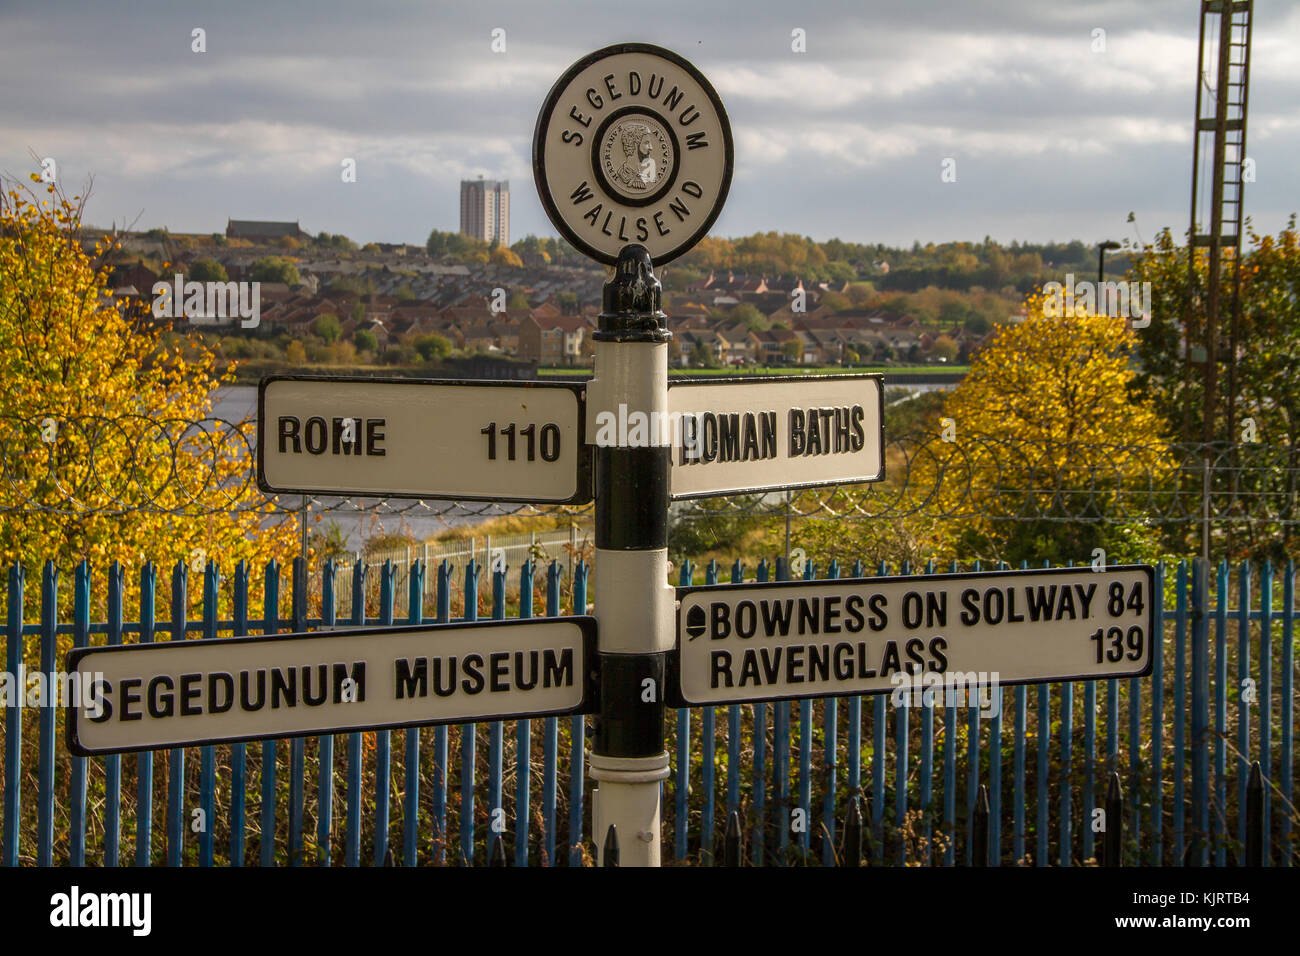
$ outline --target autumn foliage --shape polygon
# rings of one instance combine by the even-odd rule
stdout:
[[[914,479],[921,485],[932,479],[940,489],[936,506],[946,513],[968,515],[958,522],[954,543],[963,554],[1008,560],[1072,559],[1087,564],[1098,547],[1115,557],[1134,558],[1155,543],[1140,527],[1106,519],[1129,511],[1135,498],[1162,484],[1175,466],[1166,438],[1167,425],[1134,386],[1135,335],[1123,319],[1077,311],[1071,316],[1046,316],[1039,292],[1026,298],[1024,321],[1001,325],[975,356],[969,373],[944,403],[944,435],[937,454],[920,459]]]
[[[227,572],[241,558],[259,567],[264,560],[292,554],[293,528],[254,510],[263,501],[252,480],[253,423],[232,430],[203,420],[211,410],[213,388],[230,377],[231,369],[219,369],[210,350],[168,346],[148,309],[125,307],[107,288],[114,240],[101,241],[88,256],[80,239],[81,198],[64,196],[57,188],[8,183],[0,202],[0,370],[6,387],[0,391],[0,441],[3,445],[4,474],[0,478],[0,564],[24,563],[30,570],[49,558],[65,570],[85,557],[97,571],[113,560],[134,564],[148,557],[167,567],[181,557],[198,569],[211,557]]]

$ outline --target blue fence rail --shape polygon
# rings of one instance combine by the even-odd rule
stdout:
[[[1123,779],[1125,860],[1156,865],[1223,865],[1241,857],[1247,840],[1245,805],[1251,764],[1261,765],[1264,864],[1295,865],[1294,748],[1294,568],[1220,563],[1202,579],[1193,563],[1157,567],[1158,641],[1152,677],[995,689],[992,716],[981,718],[979,706],[889,707],[887,695],[678,710],[670,717],[668,746],[676,761],[665,798],[665,859],[709,865],[723,862],[723,828],[738,821],[745,859],[754,865],[841,864],[860,798],[870,864],[970,865],[969,819],[986,798],[989,856],[1001,865],[1077,865],[1096,860],[1105,833],[1095,826],[1112,771]],[[62,745],[62,712],[48,701],[4,708],[2,865],[331,865],[486,865],[497,846],[514,865],[584,865],[593,856],[583,754],[585,718],[552,718],[401,730],[359,733],[84,759],[71,756]],[[97,603],[87,563],[73,569],[71,600],[60,599],[60,573],[49,563],[41,571],[39,601],[31,608],[24,569],[8,569],[5,671],[58,673],[67,648],[95,643],[194,639],[334,627],[473,620],[479,612],[472,599],[452,618],[454,593],[477,595],[479,567],[470,562],[458,587],[449,564],[409,569],[406,617],[393,621],[397,575],[386,562],[373,589],[360,565],[343,581],[329,561],[313,575],[295,559],[283,591],[284,568],[270,562],[257,580],[242,562],[227,582],[209,562],[191,596],[190,568],[180,562],[172,569],[168,618],[158,620],[156,567],[139,567],[137,621],[124,621],[129,591],[124,567],[111,565]],[[566,595],[564,568],[531,564],[491,574],[491,617],[533,616],[539,589],[546,616],[586,609],[590,567],[578,562]],[[723,568],[683,563],[679,583],[719,583]],[[786,562],[759,562],[752,580],[789,580]],[[425,573],[436,575],[432,608],[425,608]],[[727,580],[743,581],[745,567],[737,560]],[[343,587],[353,614],[338,619]],[[856,563],[851,575],[890,570]],[[250,601],[261,596],[261,615],[250,617]],[[824,576],[839,577],[842,569],[832,561]]]

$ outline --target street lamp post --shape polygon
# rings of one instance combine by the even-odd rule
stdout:
[[[1103,314],[1107,314],[1106,306],[1100,300],[1104,282],[1104,256],[1107,251],[1115,250],[1121,248],[1120,244],[1111,240],[1107,240],[1098,244],[1099,253],[1098,276],[1098,286],[1099,304],[1100,310]]]

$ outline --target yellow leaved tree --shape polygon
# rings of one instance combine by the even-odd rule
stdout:
[[[201,347],[183,351],[167,343],[146,305],[129,308],[107,288],[112,239],[103,240],[88,255],[81,241],[82,198],[69,199],[52,184],[43,190],[6,182],[0,206],[0,439],[4,467],[0,479],[0,565],[21,563],[31,570],[50,558],[65,572],[85,557],[98,574],[114,559],[129,568],[147,558],[160,563],[159,585],[175,559],[186,559],[192,577],[211,558],[226,572],[241,558],[257,569],[265,559],[293,555],[294,526],[266,513],[253,478],[253,424],[231,427],[209,420],[213,387],[230,378],[232,369],[218,370],[213,353]]]
[[[916,460],[909,479],[915,493],[934,494],[928,508],[939,514],[957,516],[951,557],[1009,561],[1091,562],[1101,548],[1111,561],[1144,556],[1157,546],[1157,537],[1145,518],[1176,465],[1161,418],[1134,386],[1135,333],[1121,319],[1074,309],[1068,315],[1047,306],[1042,292],[1027,297],[1023,322],[1001,324],[974,357],[969,373],[946,400],[939,435]]]

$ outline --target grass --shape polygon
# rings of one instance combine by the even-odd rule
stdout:
[[[703,377],[707,376],[756,377],[771,375],[820,375],[854,373],[911,374],[933,374],[962,375],[969,371],[969,365],[945,365],[941,366],[881,366],[859,367],[760,367],[743,369],[669,368],[670,376]],[[559,377],[588,376],[592,373],[589,367],[539,368],[539,375]]]
[[[477,536],[516,534],[567,529],[571,526],[577,526],[580,534],[589,531],[590,520],[584,515],[562,514],[546,515],[502,515],[471,524],[458,525],[430,536],[426,540],[430,542],[441,542],[465,538],[471,533]]]
[[[421,366],[344,364],[322,364],[312,363],[296,366],[282,359],[239,359],[235,380],[237,384],[256,385],[263,376],[274,374],[320,374],[342,376],[368,376],[418,378],[441,378],[440,369],[426,365]],[[820,375],[854,373],[910,374],[938,374],[948,376],[965,375],[969,370],[969,365],[922,365],[918,366],[806,367],[694,368],[669,368],[670,377],[757,377],[777,375]],[[538,376],[561,378],[588,377],[593,373],[590,366],[538,368]]]

